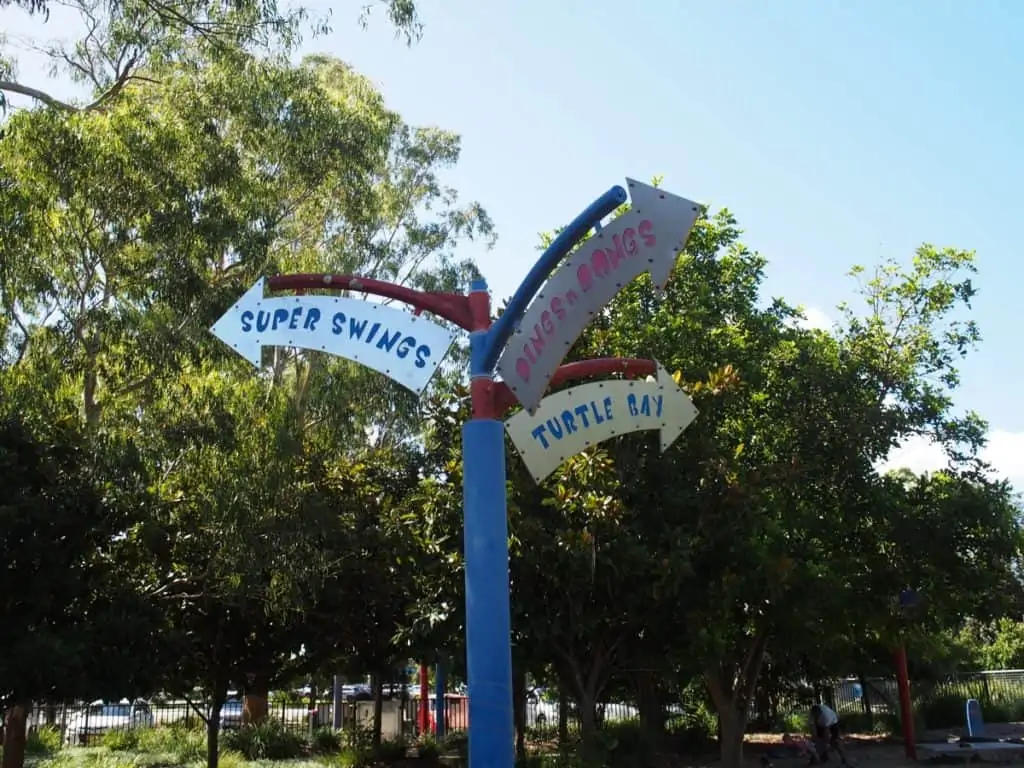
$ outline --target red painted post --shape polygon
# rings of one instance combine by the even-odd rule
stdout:
[[[428,667],[425,663],[421,663],[419,670],[420,698],[419,707],[419,730],[420,734],[425,734],[429,732],[429,676]]]
[[[502,415],[498,408],[495,396],[495,383],[492,377],[473,377],[471,381],[471,401],[472,415],[474,419],[500,419]],[[468,301],[470,316],[469,332],[484,332],[490,329],[491,323],[491,304],[489,291],[485,288],[481,290],[473,290],[468,296]]]
[[[901,645],[894,653],[898,689],[900,704],[900,714],[902,726],[902,733],[905,744],[905,754],[909,759],[916,760],[916,738],[906,651],[905,645]]]

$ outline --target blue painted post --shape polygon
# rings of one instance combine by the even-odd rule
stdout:
[[[473,282],[470,298],[474,313],[474,328],[470,335],[470,366],[473,418],[463,426],[464,528],[467,663],[469,696],[469,765],[473,768],[514,768],[514,729],[512,707],[512,677],[504,428],[497,414],[492,394],[493,372],[485,363],[490,310],[486,281]]]
[[[445,739],[446,731],[446,677],[445,662],[442,655],[438,653],[438,657],[435,669],[435,692],[436,696],[435,709],[435,723],[436,721],[435,734],[436,740],[440,743]]]

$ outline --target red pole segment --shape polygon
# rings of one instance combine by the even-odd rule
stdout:
[[[418,718],[419,724],[419,730],[422,735],[429,731],[429,674],[427,664],[421,663],[419,670],[419,680],[420,694]]]
[[[551,378],[549,386],[555,387],[569,381],[616,373],[621,373],[630,378],[655,374],[657,366],[653,360],[629,358],[598,358],[565,364],[558,368]],[[519,402],[505,382],[492,383],[497,417],[503,416]]]
[[[894,653],[896,668],[897,682],[900,704],[900,715],[902,727],[902,733],[905,744],[905,754],[909,759],[916,760],[916,739],[906,650],[905,645],[901,645]]]
[[[350,290],[397,300],[422,311],[427,311],[451,322],[467,331],[473,330],[474,319],[470,309],[470,298],[460,294],[420,291],[385,281],[350,275],[308,274],[277,275],[267,279],[267,284],[272,291],[345,290]]]

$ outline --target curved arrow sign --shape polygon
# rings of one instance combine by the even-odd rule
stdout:
[[[453,341],[455,335],[444,327],[404,311],[357,299],[326,296],[292,296],[264,297],[264,282],[261,278],[210,330],[255,366],[260,367],[262,346],[288,346],[321,351],[357,362],[386,375],[417,394],[422,392]]]
[[[632,208],[598,231],[555,271],[524,315],[497,365],[497,370],[525,409],[534,410],[548,386],[548,381],[590,321],[625,286],[645,271],[650,272],[653,282],[662,289],[667,283],[676,260],[699,214],[699,204],[627,178],[632,200]]]
[[[660,429],[662,451],[667,450],[699,413],[688,396],[659,363],[657,367],[657,380],[636,381],[614,380],[589,383],[558,392],[543,399],[534,415],[524,409],[506,421],[505,428],[535,480],[539,483],[547,477],[566,459],[614,436],[642,430]]]

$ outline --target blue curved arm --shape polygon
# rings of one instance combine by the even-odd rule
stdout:
[[[487,334],[482,362],[487,372],[492,372],[502,351],[516,326],[534,297],[557,266],[580,240],[584,238],[592,228],[599,225],[602,219],[628,200],[624,187],[616,185],[603,194],[574,219],[553,241],[536,262],[515,292],[501,317],[496,321]]]

